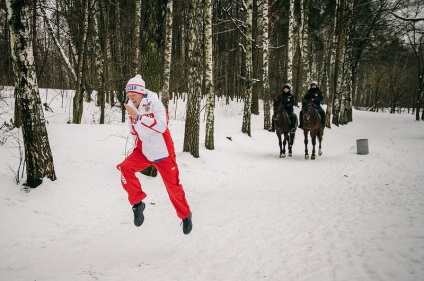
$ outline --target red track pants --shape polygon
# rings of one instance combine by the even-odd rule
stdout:
[[[116,167],[121,171],[121,183],[123,187],[127,192],[129,201],[132,205],[136,204],[143,200],[147,196],[143,191],[139,180],[136,176],[135,173],[143,170],[151,165],[155,166],[160,174],[165,185],[170,199],[174,207],[179,218],[184,219],[188,217],[190,213],[190,208],[186,200],[184,191],[179,179],[179,172],[175,154],[171,155],[159,162],[151,162],[144,156],[137,147],[124,161]]]

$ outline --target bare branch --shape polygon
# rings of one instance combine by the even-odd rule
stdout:
[[[424,18],[405,18],[398,15],[392,12],[389,13],[391,14],[397,18],[402,20],[404,21],[413,22],[424,21]]]

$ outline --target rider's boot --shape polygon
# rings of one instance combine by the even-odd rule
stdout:
[[[303,129],[303,113],[304,112],[300,111],[299,116],[299,124],[298,128]]]

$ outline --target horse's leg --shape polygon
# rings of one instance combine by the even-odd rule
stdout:
[[[284,133],[283,147],[282,154],[280,156],[280,157],[285,158],[286,156],[286,147],[287,139],[287,135],[288,134]]]
[[[319,143],[319,147],[318,154],[320,157],[322,154],[321,144],[323,137],[324,129],[322,126],[319,130],[318,139]]]
[[[305,152],[305,160],[308,160],[309,159],[308,150],[308,131],[304,129],[304,136]]]
[[[279,156],[281,159],[283,152],[282,145],[282,141],[281,134],[277,133],[279,144],[280,151]]]
[[[310,132],[312,141],[312,149],[311,160],[315,160],[315,152],[316,138],[316,134],[315,130],[311,130]]]
[[[292,155],[292,148],[294,141],[295,136],[295,132],[290,131],[289,136],[289,157],[293,156]]]

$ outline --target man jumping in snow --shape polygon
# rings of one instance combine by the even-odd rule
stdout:
[[[135,174],[143,170],[151,165],[155,166],[160,174],[164,183],[170,199],[176,211],[177,215],[182,221],[183,234],[189,234],[192,229],[192,215],[188,204],[186,200],[185,193],[179,179],[179,171],[176,158],[173,141],[167,125],[168,123],[166,110],[156,93],[145,88],[145,83],[141,75],[137,75],[128,81],[126,88],[126,94],[129,99],[128,104],[124,104],[127,112],[127,118],[131,133],[135,141],[135,148],[131,154],[121,163],[117,167],[121,172],[121,181],[123,188],[127,191],[129,202],[133,205],[132,209],[134,214],[134,223],[137,227],[141,226],[144,220],[143,212],[145,208],[145,204],[143,201],[147,196],[143,191],[139,180]]]

